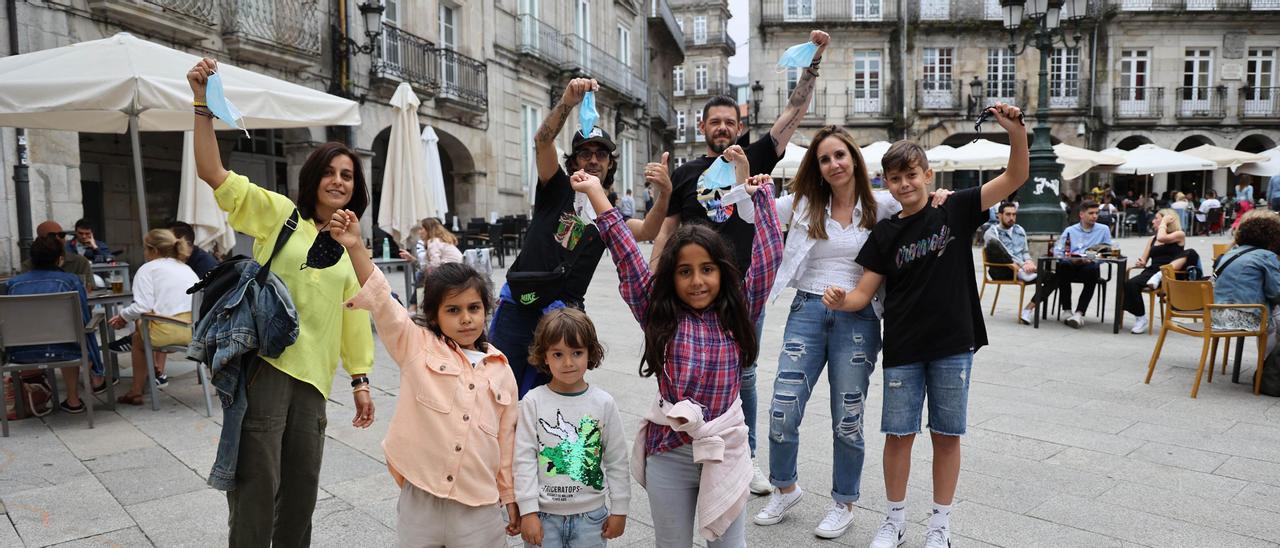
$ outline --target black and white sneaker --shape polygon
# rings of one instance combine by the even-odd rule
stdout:
[[[899,523],[886,518],[880,527],[869,548],[896,548],[900,546],[904,543],[905,523]]]
[[[111,351],[122,353],[130,352],[131,350],[132,335],[127,335],[109,343],[108,346]]]
[[[929,528],[926,534],[925,548],[950,548],[951,545],[947,528],[940,527],[938,528]]]
[[[85,412],[85,405],[82,403],[77,406],[70,406],[67,400],[63,400],[59,405],[60,409],[64,412],[70,414],[79,414]]]
[[[159,388],[163,388],[167,386],[169,382],[167,375],[157,374],[155,380],[155,385]]]

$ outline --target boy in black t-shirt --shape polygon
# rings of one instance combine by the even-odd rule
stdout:
[[[824,294],[824,304],[833,309],[853,311],[866,307],[883,282],[887,291],[884,303],[884,393],[881,431],[887,435],[883,457],[888,513],[871,546],[875,548],[893,548],[901,544],[905,523],[905,502],[913,439],[920,430],[921,412],[927,396],[933,453],[934,508],[925,539],[926,548],[949,547],[949,517],[960,468],[960,436],[965,433],[969,377],[974,351],[987,343],[975,279],[970,237],[987,218],[987,209],[1018,189],[1028,178],[1029,159],[1027,142],[1018,107],[998,103],[993,107],[998,124],[1008,131],[1011,148],[1007,171],[981,187],[958,191],[940,208],[926,208],[933,173],[923,150],[917,143],[902,140],[892,145],[882,159],[886,185],[904,210],[876,225],[856,261],[866,269],[852,293],[833,286]]]

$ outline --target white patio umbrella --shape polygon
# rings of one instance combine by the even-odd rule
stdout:
[[[439,138],[432,127],[426,126],[422,131],[420,138],[425,168],[425,183],[427,187],[428,206],[425,216],[438,218],[443,222],[448,211],[447,195],[444,186],[443,171],[439,151]],[[531,206],[536,193],[530,191],[529,197]],[[536,180],[532,184],[536,184]]]
[[[391,235],[395,241],[403,241],[420,219],[426,216],[430,205],[426,183],[426,160],[419,137],[417,111],[420,101],[413,92],[410,84],[401,82],[389,102],[396,111],[391,126],[380,201],[376,225]]]
[[[1268,160],[1246,163],[1232,169],[1237,173],[1252,175],[1262,177],[1268,177],[1280,175],[1280,147],[1276,147],[1262,152],[1261,155],[1267,157]]]
[[[882,171],[881,159],[891,145],[888,141],[877,141],[860,148],[867,168],[868,176],[874,178],[876,173]]]
[[[225,254],[233,249],[236,241],[235,232],[227,222],[227,213],[217,206],[211,187],[198,181],[194,160],[193,132],[185,131],[183,143],[177,219],[193,226],[195,246]]]
[[[930,165],[933,170],[942,172],[955,170],[951,166],[956,158],[955,153],[956,149],[948,145],[939,145],[925,151]]]
[[[784,156],[775,166],[771,174],[772,178],[787,179],[794,177],[799,167],[804,156],[807,152],[807,148],[796,144],[792,142],[788,142]]]
[[[138,131],[187,131],[193,128],[191,92],[184,76],[200,57],[140,39],[124,32],[111,37],[9,57],[0,58],[0,126],[98,133],[130,133],[141,230],[144,235],[148,229],[145,208],[146,201]],[[360,124],[358,105],[352,101],[220,62],[226,94],[244,115],[243,126],[252,129],[286,128]],[[216,128],[228,127],[217,121]]]
[[[1237,167],[1245,163],[1266,161],[1269,157],[1262,155],[1205,144],[1182,152],[1189,155],[1214,162],[1220,168],[1232,168]]]
[[[1216,169],[1217,165],[1213,162],[1193,156],[1163,148],[1153,144],[1145,144],[1127,152],[1117,148],[1110,148],[1100,151],[1104,154],[1123,157],[1126,162],[1117,166],[1097,166],[1092,170],[1111,173],[1144,175],[1175,172],[1204,171]]]
[[[1053,146],[1053,150],[1057,156],[1057,162],[1063,166],[1062,173],[1063,179],[1074,179],[1082,175],[1095,166],[1101,165],[1108,166],[1116,166],[1124,163],[1125,159],[1121,156],[1102,153],[1061,143]]]
[[[953,150],[951,170],[976,170],[980,171],[1002,169],[1007,166],[1011,146],[983,139],[978,139]]]

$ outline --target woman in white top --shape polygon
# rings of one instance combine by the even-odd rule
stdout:
[[[873,192],[860,149],[845,130],[830,125],[817,133],[789,187],[792,193],[777,200],[779,222],[790,226],[780,270],[771,295],[776,298],[785,286],[797,289],[787,321],[770,410],[770,482],[777,488],[754,520],[757,525],[771,525],[781,521],[786,510],[798,502],[802,492],[797,483],[797,457],[800,426],[809,397],[825,367],[830,385],[830,410],[834,437],[833,504],[814,531],[818,537],[835,538],[843,534],[853,521],[852,503],[858,498],[864,453],[863,412],[869,380],[881,345],[880,302],[859,312],[830,311],[822,304],[822,296],[829,285],[853,289],[864,270],[855,260],[875,223],[902,209],[888,192]]]
[[[185,291],[200,280],[185,261],[191,254],[191,245],[167,229],[155,229],[148,232],[144,240],[144,256],[146,261],[135,274],[132,285],[133,302],[108,321],[116,330],[131,322],[139,322],[132,343],[133,382],[130,391],[116,400],[121,404],[142,405],[147,373],[140,318],[144,314],[150,313],[190,322],[192,298]],[[172,345],[185,345],[191,341],[191,328],[162,322],[151,322],[149,334],[153,348]],[[167,384],[167,377],[164,373],[166,353],[153,352],[157,385],[162,387]]]

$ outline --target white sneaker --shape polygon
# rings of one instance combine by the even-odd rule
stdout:
[[[949,534],[946,528],[931,528],[926,532],[925,548],[950,548],[951,544],[949,538]]]
[[[1072,313],[1073,314],[1064,321],[1069,326],[1073,328],[1078,329],[1083,325],[1084,321],[1083,314],[1077,311]]]
[[[1146,285],[1153,290],[1158,289],[1161,284],[1162,276],[1157,275],[1150,278]]]
[[[1028,308],[1024,308],[1021,312],[1019,316],[1020,322],[1025,325],[1029,325],[1033,324],[1035,309]]]
[[[898,523],[886,518],[880,527],[869,548],[896,548],[900,546],[904,543],[905,523]]]
[[[1149,324],[1149,318],[1144,315],[1136,318],[1135,324],[1133,328],[1131,329],[1131,333],[1136,334],[1141,334],[1145,333],[1148,328]]]
[[[757,463],[753,460],[753,476],[750,482],[749,487],[751,493],[757,495],[765,495],[772,492],[773,488]]]
[[[779,490],[773,492],[770,496],[767,505],[754,517],[754,523],[758,525],[765,526],[777,524],[781,521],[788,510],[799,502],[803,494],[802,489],[797,485],[795,490],[790,493],[784,493]]]
[[[815,529],[814,534],[818,537],[828,539],[833,539],[842,536],[852,524],[854,516],[852,508],[842,503],[837,502],[833,502],[832,506],[828,511],[825,517]]]

